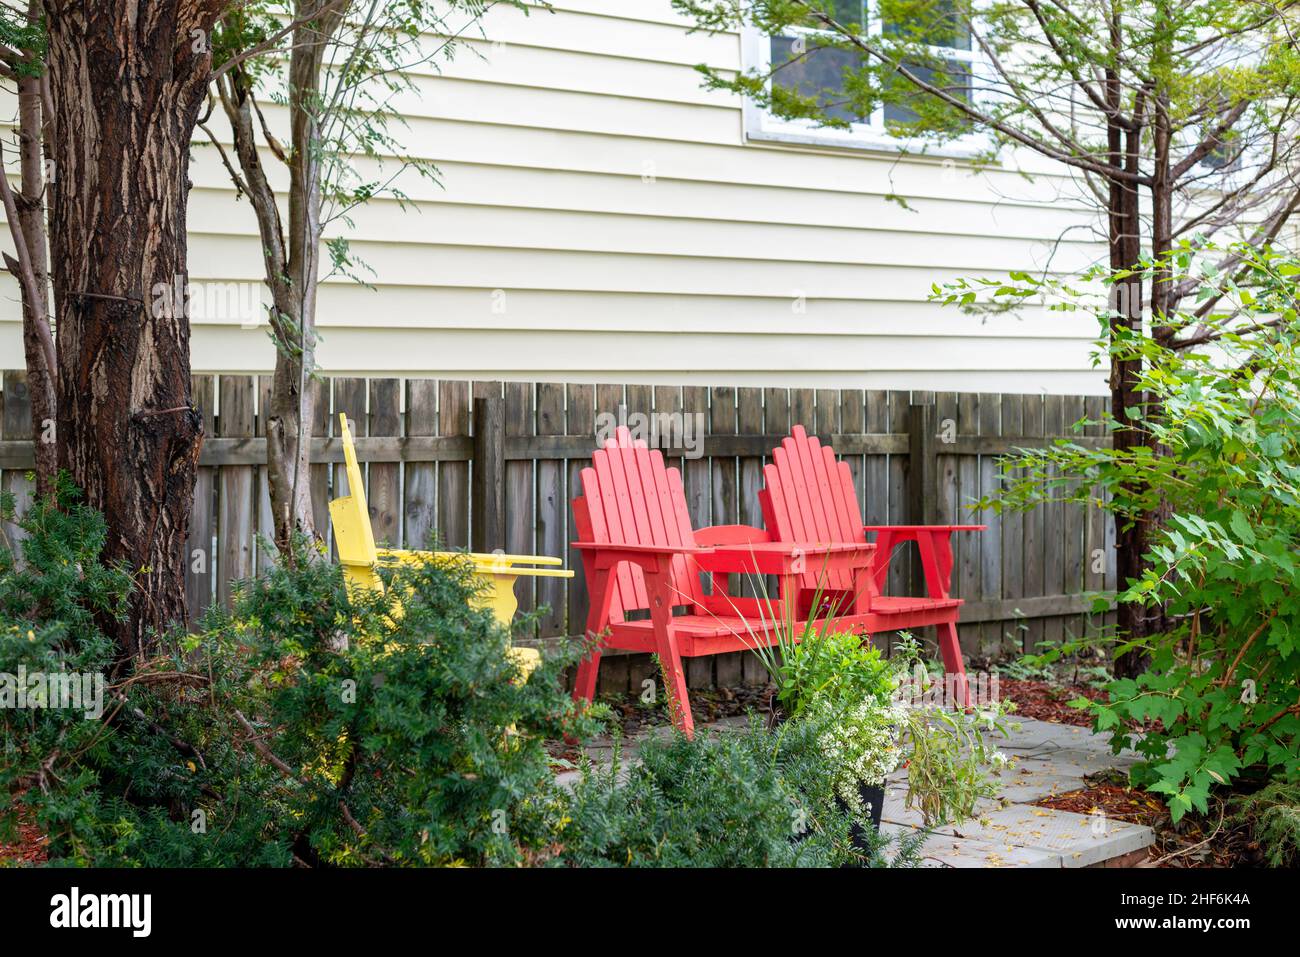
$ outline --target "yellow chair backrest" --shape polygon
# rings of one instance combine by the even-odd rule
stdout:
[[[339,413],[340,435],[343,445],[349,495],[331,500],[329,508],[336,546],[348,585],[372,589],[382,589],[382,583],[377,572],[378,554],[365,497],[364,484],[346,414]]]
[[[517,606],[513,588],[515,580],[519,575],[561,577],[572,577],[569,571],[515,567],[521,562],[549,565],[559,565],[561,560],[544,557],[423,552],[378,548],[375,542],[364,490],[364,482],[346,415],[340,412],[339,417],[349,494],[332,500],[329,508],[336,546],[349,588],[382,592],[384,586],[378,571],[378,565],[421,561],[440,558],[473,561],[478,575],[485,580],[488,586],[477,602],[480,606],[491,608],[502,625],[509,626]],[[527,675],[540,664],[540,653],[531,648],[511,648],[510,653]],[[399,604],[393,613],[401,615]]]

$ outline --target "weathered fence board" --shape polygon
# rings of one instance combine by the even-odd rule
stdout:
[[[562,556],[566,547],[567,513],[565,461],[561,459],[541,459],[536,464],[536,549],[539,554]],[[542,383],[537,386],[536,433],[540,435],[566,435],[565,386],[558,383]],[[549,608],[539,623],[539,633],[542,638],[565,634],[564,605],[565,582],[561,579],[543,578],[536,580],[536,601],[539,606]]]
[[[196,619],[213,600],[215,578],[211,570],[214,563],[216,530],[217,526],[215,515],[216,497],[216,471],[212,466],[200,465],[196,473],[195,496],[190,519],[187,577],[187,607],[192,619]],[[213,435],[215,428],[214,410],[216,382],[212,376],[194,376],[192,386],[193,401],[201,413],[205,435]]]
[[[0,439],[19,444],[29,449],[34,438],[31,417],[30,397],[24,373],[8,371],[2,377],[4,403],[0,407]],[[12,470],[0,474],[0,488],[14,496],[16,513],[21,514],[30,504],[34,491],[34,484],[23,470]],[[10,542],[17,542],[25,535],[16,523],[4,522],[2,530]],[[30,464],[34,464],[34,453],[32,451]]]
[[[217,599],[224,605],[229,605],[233,583],[250,576],[253,571],[254,549],[253,518],[255,498],[254,465],[239,464],[221,467],[218,480],[219,494],[215,560],[210,566],[215,574]],[[222,376],[219,382],[218,417],[215,427],[216,434],[225,437],[241,438],[254,436],[255,415],[254,380],[253,376]]]
[[[424,548],[431,542],[438,527],[437,499],[437,462],[408,462],[405,467],[403,498],[404,527],[403,544],[409,548]],[[406,381],[406,427],[409,436],[435,436],[438,429],[438,404],[437,381],[429,379],[412,379]]]
[[[357,440],[376,539],[415,548],[429,545],[560,555],[578,572],[574,580],[528,580],[519,592],[521,610],[547,606],[528,639],[581,633],[588,608],[579,555],[574,550],[570,504],[601,429],[621,420],[636,425],[635,414],[675,416],[661,442],[671,463],[682,468],[689,508],[696,527],[728,523],[762,524],[757,495],[770,451],[798,423],[832,443],[848,464],[868,523],[986,522],[988,532],[957,536],[954,591],[967,600],[960,637],[967,655],[983,658],[1025,649],[1103,626],[1113,615],[1092,614],[1092,593],[1115,588],[1112,524],[1094,499],[1087,508],[1051,502],[1025,514],[976,513],[971,505],[996,493],[1002,480],[997,456],[1017,447],[1040,446],[1063,434],[1093,446],[1107,441],[1100,419],[1105,400],[1070,396],[558,383],[340,377],[311,383],[317,397],[311,478],[315,519],[328,540],[326,501],[346,490],[336,416],[346,412]],[[231,582],[264,568],[275,556],[254,539],[271,532],[264,445],[268,376],[194,376],[194,395],[208,435],[200,460],[190,535],[187,606],[196,617],[211,601],[230,602]],[[8,371],[0,395],[0,486],[29,500],[33,437],[23,374]],[[763,680],[753,655],[692,659],[688,678],[693,686]],[[606,691],[638,691],[653,669],[642,657],[611,655],[600,684]],[[910,545],[893,563],[889,587],[902,592],[924,587]],[[702,435],[682,430],[685,416],[700,415]],[[1086,418],[1090,423],[1074,434],[1072,424]]]

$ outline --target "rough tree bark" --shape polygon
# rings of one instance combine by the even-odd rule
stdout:
[[[1138,191],[1127,183],[1112,181],[1110,188],[1110,267],[1117,273],[1134,268],[1141,258],[1141,244]],[[1122,583],[1141,577],[1146,565],[1144,556],[1148,550],[1150,524],[1144,515],[1131,523],[1116,513],[1116,579]],[[1110,373],[1111,413],[1117,423],[1129,423],[1128,409],[1147,405],[1140,387],[1141,361],[1112,352]],[[1117,305],[1111,320],[1113,339],[1128,330],[1140,330],[1143,319],[1143,284],[1138,273],[1115,282]],[[1120,602],[1117,608],[1117,623],[1121,632],[1132,639],[1151,634],[1143,608],[1135,602]],[[1149,432],[1134,423],[1114,431],[1113,442],[1116,449],[1127,449],[1150,444]],[[1143,668],[1142,656],[1127,653],[1116,657],[1116,672],[1130,676]],[[1139,132],[1115,137],[1122,143],[1135,140]],[[1135,148],[1123,150],[1136,165]]]
[[[47,12],[54,165],[50,226],[54,297],[57,311],[59,461],[108,520],[107,559],[125,562],[137,580],[127,620],[101,623],[129,657],[148,653],[155,630],[185,619],[186,539],[203,424],[191,401],[189,323],[184,299],[187,280],[186,214],[190,140],[212,68],[208,37],[224,0],[47,0]]]

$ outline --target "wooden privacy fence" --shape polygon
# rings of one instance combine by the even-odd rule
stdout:
[[[1063,435],[1088,444],[1106,442],[1103,426],[1091,424],[1075,434],[1073,423],[1101,419],[1102,397],[943,392],[582,384],[339,377],[319,382],[310,480],[318,528],[328,532],[327,501],[345,489],[336,413],[348,414],[367,475],[367,494],[376,540],[407,547],[441,546],[565,556],[575,579],[519,582],[520,610],[550,606],[537,623],[536,638],[581,633],[588,608],[580,561],[572,548],[570,500],[576,493],[579,470],[589,463],[598,427],[619,416],[680,414],[703,426],[698,445],[674,430],[665,454],[682,472],[694,527],[736,523],[763,525],[757,498],[765,458],[796,423],[833,445],[852,470],[868,524],[986,522],[986,533],[955,535],[954,593],[966,599],[960,635],[967,656],[981,658],[1027,649],[1105,625],[1108,615],[1090,615],[1092,592],[1114,589],[1113,525],[1101,509],[1051,502],[1023,514],[976,513],[968,506],[999,488],[998,456],[1015,448],[1042,446]],[[271,532],[263,431],[269,376],[196,375],[194,397],[204,416],[207,437],[201,456],[190,535],[189,606],[196,615],[212,601],[229,602],[232,581],[253,575],[273,559],[272,550],[256,539]],[[8,371],[0,401],[0,483],[23,502],[29,497],[32,431],[24,375]],[[731,684],[759,676],[749,655],[690,660],[692,685]],[[636,655],[608,658],[602,668],[603,688],[637,688],[652,666]],[[895,561],[891,587],[897,591],[921,587],[915,561]]]

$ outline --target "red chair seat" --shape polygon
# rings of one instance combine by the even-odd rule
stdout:
[[[872,612],[879,615],[893,615],[925,611],[936,611],[957,608],[963,603],[962,599],[954,598],[939,599],[923,597],[901,596],[874,596],[871,603]]]
[[[777,632],[771,623],[737,617],[716,617],[709,615],[688,615],[673,618],[670,626],[682,657],[697,657],[751,649],[760,645],[770,646],[777,643]],[[613,646],[626,650],[652,653],[656,651],[653,623],[647,619],[610,624],[609,631]],[[835,623],[837,629],[866,632],[869,616],[837,616]],[[796,623],[795,629],[803,628],[803,623]],[[820,622],[813,627],[824,627]]]

